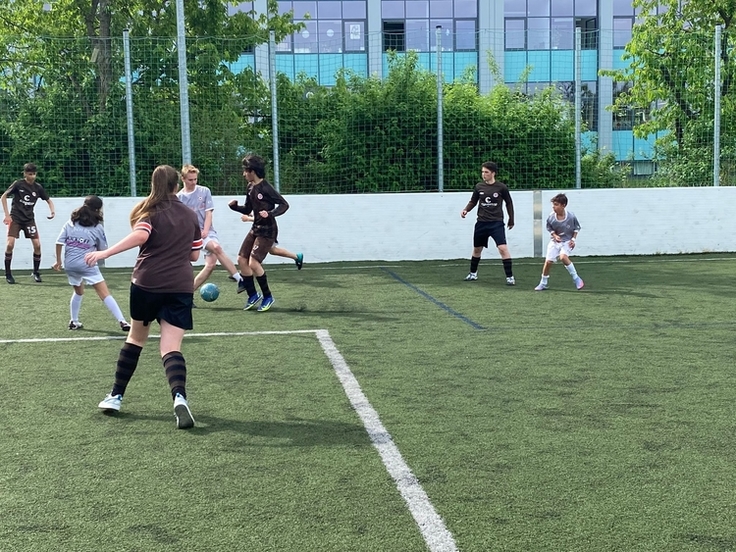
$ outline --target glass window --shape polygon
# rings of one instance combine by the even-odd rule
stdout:
[[[528,0],[527,15],[532,16],[550,16],[550,0]],[[592,0],[587,0],[585,1],[589,2]]]
[[[504,13],[506,17],[521,16],[526,16],[526,8],[524,0],[504,0]]]
[[[252,1],[246,2],[241,2],[234,4],[228,4],[228,15],[231,16],[237,13],[249,13],[253,8]]]
[[[597,2],[590,0],[575,0],[575,16],[597,16]]]
[[[392,50],[399,51],[405,51],[405,26],[403,21],[383,21],[383,47],[384,51]]]
[[[406,50],[416,50],[421,52],[425,52],[429,51],[429,20],[424,20],[415,19],[406,21]]]
[[[279,14],[282,15],[291,11],[292,7],[292,2],[290,1],[280,1],[278,2]]]
[[[317,17],[320,19],[341,19],[342,17],[341,2],[337,1],[319,1],[318,4],[318,8]],[[314,17],[314,14],[311,15]]]
[[[530,50],[545,50],[550,49],[550,18],[528,18],[527,22],[528,30],[528,43],[527,48]]]
[[[453,18],[453,11],[452,0],[430,0],[430,16],[434,18]]]
[[[624,48],[631,39],[632,37],[632,33],[633,17],[614,17],[613,22],[613,48]]]
[[[441,45],[442,51],[452,51],[454,48],[453,41],[454,37],[452,20],[430,20],[430,45],[431,51],[436,52],[437,44],[437,27],[438,25],[442,27],[441,32]]]
[[[574,4],[573,0],[552,0],[552,7],[551,14],[554,16],[570,16],[574,15]]]
[[[454,0],[454,11],[455,17],[470,17],[474,18],[477,17],[477,0]]]
[[[293,1],[294,19],[304,19],[308,13],[311,19],[315,19],[317,16],[316,2]]]
[[[362,19],[366,19],[366,4],[364,0],[358,1],[346,1],[342,2],[343,12],[343,18],[347,19],[349,18]]]
[[[551,39],[552,49],[559,49],[570,50],[574,49],[574,40],[575,24],[574,20],[571,16],[570,18],[552,18],[552,28]]]
[[[581,82],[581,113],[583,122],[586,126],[587,130],[596,131],[598,130],[598,111],[597,106],[598,102],[597,87],[597,82],[592,81]]]
[[[429,18],[429,0],[419,1],[408,0],[406,3],[406,18]]]
[[[317,53],[317,21],[310,20],[301,22],[305,24],[305,28],[294,34],[294,53]]]
[[[344,24],[345,51],[349,52],[356,51],[365,51],[365,23],[362,21],[346,21]]]
[[[612,0],[613,16],[621,16],[623,15],[630,16],[634,15],[634,9],[631,0]]]
[[[477,50],[476,29],[476,20],[455,20],[455,29],[456,33],[455,38],[455,50]]]
[[[526,36],[525,19],[518,18],[520,19],[505,19],[505,49],[510,50],[522,50],[526,48]]]
[[[342,35],[342,21],[318,20],[318,30],[319,52],[324,53],[341,53],[343,44]]]
[[[401,1],[382,1],[382,19],[404,19],[404,4],[403,0]]]

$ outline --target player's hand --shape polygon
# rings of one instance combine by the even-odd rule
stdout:
[[[241,217],[241,221],[244,222],[251,222],[254,220],[252,216],[248,215],[242,215]]]
[[[507,225],[507,227],[509,230],[513,228],[514,227],[514,223],[513,222],[509,222]]]
[[[57,272],[61,270],[62,265],[61,262],[58,261],[52,265],[52,269]]]
[[[228,205],[231,209],[237,208],[238,206],[238,201],[234,199],[229,202]]]
[[[575,238],[571,238],[568,243],[569,247],[571,250],[575,248],[576,243],[576,239]]]
[[[3,223],[6,225],[10,225],[12,221],[11,217],[9,216],[5,216],[3,220]]]
[[[204,239],[208,236],[209,231],[206,231],[202,230],[201,233],[201,238]]]
[[[105,257],[103,251],[97,251],[88,253],[84,256],[84,260],[87,265],[91,267],[96,265],[99,260],[103,260]]]
[[[46,218],[50,220],[53,219],[55,216],[55,212],[52,211],[50,214],[51,215]]]
[[[261,217],[262,218],[268,218],[269,216],[269,215],[268,211],[263,210],[259,212],[259,214]]]
[[[461,213],[461,218],[466,218],[467,212],[466,210],[462,210]]]

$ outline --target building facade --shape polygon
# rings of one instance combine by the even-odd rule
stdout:
[[[620,68],[623,63],[622,56],[638,14],[629,0],[279,0],[280,13],[293,12],[294,20],[304,24],[304,29],[277,44],[276,69],[294,78],[300,72],[314,77],[323,85],[333,85],[338,69],[348,69],[360,75],[381,77],[388,70],[388,50],[417,52],[422,65],[431,71],[437,69],[438,43],[443,76],[449,82],[461,78],[474,78],[482,94],[499,84],[518,88],[529,95],[553,84],[573,103],[575,94],[574,77],[576,29],[580,29],[581,42],[582,116],[586,130],[584,142],[597,145],[600,150],[614,152],[617,160],[632,162],[634,173],[648,173],[654,140],[636,139],[631,132],[639,114],[632,110],[610,111],[616,95],[630,84],[613,82],[612,78],[599,76],[599,70]],[[267,53],[258,51],[244,55],[243,62],[266,74]],[[234,4],[233,10],[265,12],[266,0]]]

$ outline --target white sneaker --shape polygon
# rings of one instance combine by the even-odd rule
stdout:
[[[195,422],[186,400],[181,394],[177,393],[174,402],[174,411],[178,429],[188,429],[194,427]]]
[[[542,283],[540,283],[533,289],[536,291],[542,291],[547,289],[547,285]]]
[[[584,283],[582,279],[583,278],[578,277],[575,281],[576,289],[579,290],[583,288],[584,287]]]
[[[106,412],[116,412],[120,411],[123,397],[119,394],[117,395],[107,394],[105,398],[98,404],[98,408]]]
[[[516,285],[515,284],[515,278],[512,276],[506,278],[506,284],[510,286]]]
[[[473,273],[471,272],[465,277],[465,281],[474,281],[478,279],[477,273]]]

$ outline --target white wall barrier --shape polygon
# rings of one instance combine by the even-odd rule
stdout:
[[[468,193],[438,193],[287,196],[291,208],[279,220],[279,244],[292,251],[304,253],[306,262],[432,260],[468,258],[471,252],[475,210],[464,220],[459,215],[472,194]],[[581,190],[562,190],[569,198],[568,208],[575,213],[583,226],[576,252],[576,256],[671,254],[736,251],[736,219],[732,212],[736,203],[736,187],[694,187],[678,188]],[[535,257],[534,219],[535,197],[544,221],[551,210],[550,198],[560,191],[513,191],[512,195],[516,213],[516,226],[506,233],[513,258]],[[40,231],[43,253],[42,268],[47,271],[54,261],[54,242],[71,211],[82,204],[83,198],[54,198],[57,215],[54,220],[47,220],[48,208],[44,201],[36,205],[36,220]],[[229,209],[227,203],[234,197],[215,197],[214,224],[225,250],[234,259],[250,225],[240,221],[240,214]],[[128,214],[139,198],[105,198],[104,203],[105,229],[111,246],[129,232]],[[22,236],[17,240],[13,260],[13,270],[30,269],[32,265],[31,243]],[[107,267],[133,267],[136,250],[108,259]],[[265,263],[292,262],[269,255]],[[546,230],[537,240],[537,251],[545,251],[538,240],[547,241]],[[483,257],[496,258],[499,254],[493,249]]]

